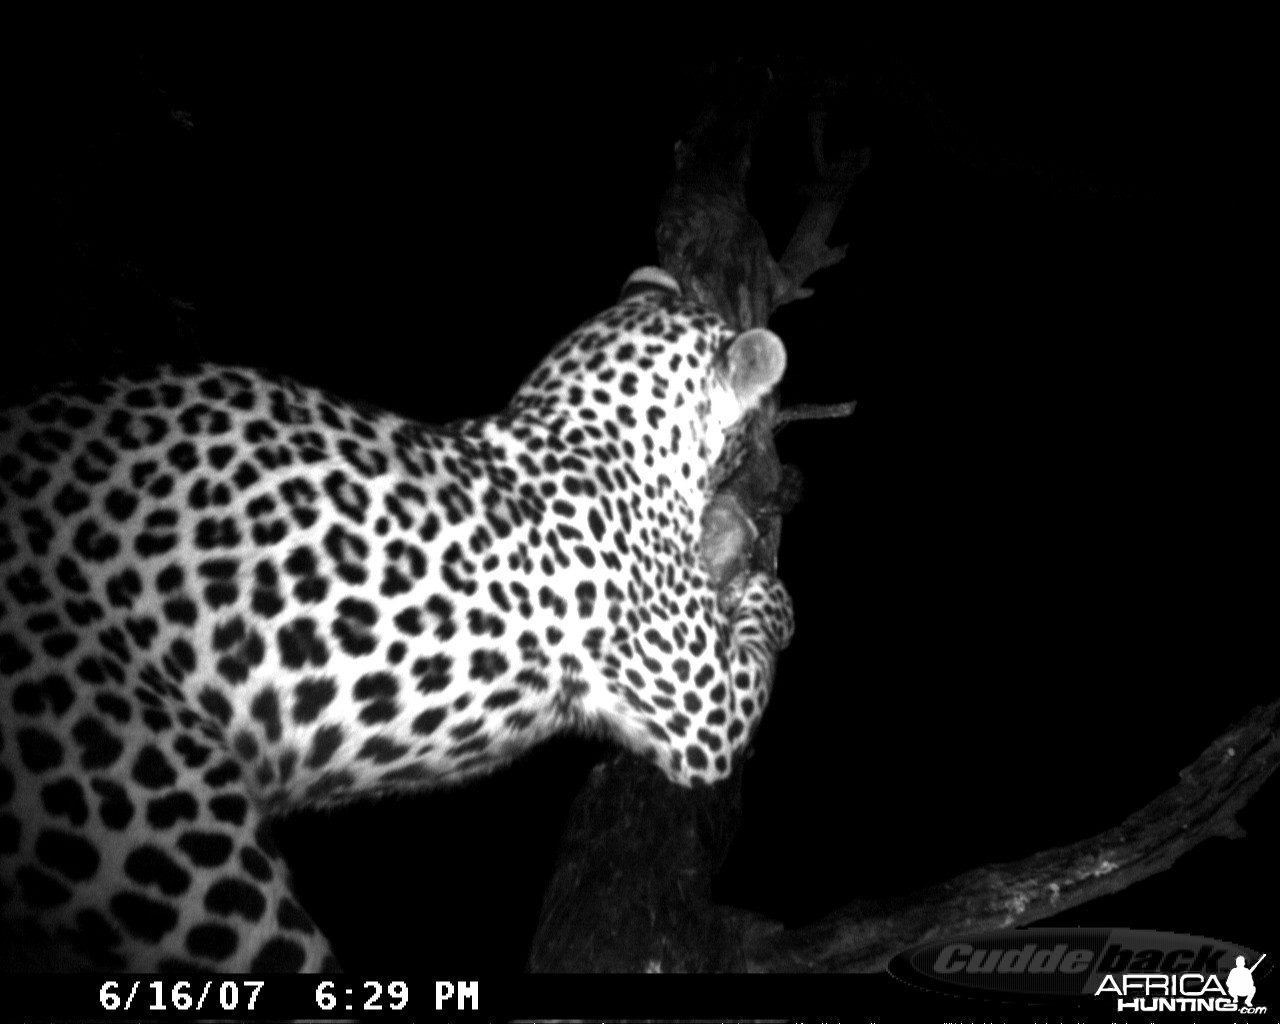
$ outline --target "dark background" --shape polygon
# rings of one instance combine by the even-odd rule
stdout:
[[[1242,315],[1251,283],[1244,258],[1257,196],[1246,84],[1227,60],[1211,65],[1160,47],[1095,45],[1038,35],[1011,46],[868,44],[838,61],[794,56],[775,61],[780,76],[811,66],[847,83],[832,119],[832,142],[873,147],[837,229],[849,259],[811,280],[816,297],[785,309],[771,324],[789,346],[785,403],[859,401],[851,420],[788,425],[778,448],[805,476],[804,502],[785,520],[780,572],[794,596],[798,625],[746,773],[746,822],[718,888],[720,899],[799,925],[857,897],[886,897],[1104,830],[1160,792],[1229,724],[1275,693],[1275,666],[1258,658],[1270,581],[1261,561],[1262,446],[1275,418],[1262,401],[1261,332]],[[557,338],[612,301],[632,268],[654,261],[653,229],[674,143],[701,102],[706,53],[556,51],[415,43],[412,32],[334,29],[308,37],[63,47],[23,71],[17,95],[31,141],[10,158],[32,175],[17,195],[36,230],[22,242],[17,308],[31,327],[7,344],[5,389],[90,368],[118,353],[260,364],[430,422],[498,410]],[[568,739],[546,745],[506,772],[462,789],[287,819],[279,828],[302,898],[353,972],[520,969],[570,800],[607,747]],[[1165,874],[1049,923],[1190,931],[1265,949],[1277,936],[1277,788],[1274,779],[1242,817],[1249,839],[1207,843]],[[748,195],[779,253],[811,173],[801,107],[784,108],[762,126]]]

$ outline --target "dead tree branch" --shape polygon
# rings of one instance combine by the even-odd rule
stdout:
[[[869,971],[883,969],[895,953],[930,939],[1002,928],[1024,926],[1125,888],[1166,870],[1189,851],[1213,837],[1240,838],[1245,834],[1235,817],[1280,766],[1280,702],[1255,709],[1211,743],[1193,764],[1182,770],[1177,784],[1109,830],[1065,847],[1043,851],[1021,861],[977,868],[945,883],[891,901],[856,901],[810,926],[789,931],[756,918],[742,918],[744,954],[749,970],[762,972]]]
[[[776,422],[779,428],[786,423],[807,420],[846,418],[852,415],[857,405],[856,400],[842,403],[830,404],[802,404],[785,407],[779,411]]]

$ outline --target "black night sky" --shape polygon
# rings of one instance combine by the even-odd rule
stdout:
[[[1229,69],[1117,48],[1049,45],[1040,37],[1011,50],[864,44],[828,69],[850,85],[833,127],[838,139],[872,147],[872,165],[855,186],[833,241],[850,245],[847,262],[812,279],[815,298],[786,308],[771,324],[789,346],[784,403],[859,401],[851,420],[787,425],[778,448],[805,476],[804,502],[785,520],[779,572],[794,596],[798,626],[747,769],[745,823],[719,889],[723,900],[799,925],[858,897],[888,897],[1102,831],[1165,789],[1216,735],[1275,691],[1275,669],[1262,670],[1261,445],[1264,425],[1259,334],[1236,319],[1248,292],[1234,265],[1249,215],[1252,161]],[[28,75],[34,225],[26,269],[32,354],[98,342],[260,365],[433,422],[498,410],[557,337],[612,301],[631,269],[654,261],[653,228],[674,142],[697,106],[701,58],[656,64],[654,54],[457,53],[336,29],[325,38],[255,48],[183,46],[64,54]],[[520,969],[569,801],[607,747],[566,739],[469,788],[289,819],[279,829],[302,896],[348,970]],[[1210,935],[1266,950],[1277,936],[1277,788],[1274,779],[1241,818],[1250,838],[1207,843],[1162,876],[1043,924],[1113,925]],[[808,167],[804,124],[778,119],[760,136],[749,193],[777,253],[790,233]],[[178,296],[194,308],[177,316],[155,296]],[[43,370],[9,362],[10,384]]]

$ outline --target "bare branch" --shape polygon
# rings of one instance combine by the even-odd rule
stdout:
[[[812,295],[812,290],[803,286],[805,281],[819,270],[835,265],[844,259],[848,246],[829,247],[826,243],[856,179],[870,164],[870,149],[866,147],[843,153],[835,161],[827,161],[825,154],[826,115],[821,110],[809,113],[810,139],[818,180],[804,189],[809,201],[778,264],[785,284],[776,291],[774,297],[775,308]]]
[[[848,402],[831,404],[801,404],[787,407],[779,411],[776,421],[777,429],[786,423],[804,420],[847,418],[853,414],[857,404],[856,400]]]
[[[739,916],[745,955],[751,971],[870,971],[882,969],[896,953],[928,939],[1026,925],[1123,889],[1163,871],[1196,846],[1213,837],[1240,838],[1245,834],[1234,817],[1280,766],[1280,704],[1280,700],[1252,711],[1216,740],[1181,775],[1178,783],[1110,830],[1068,846],[1043,851],[1018,862],[975,869],[945,883],[893,900],[854,902],[811,926],[789,931],[755,916]]]

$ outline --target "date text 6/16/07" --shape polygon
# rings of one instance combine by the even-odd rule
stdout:
[[[265,983],[257,980],[216,980],[200,981],[165,981],[161,980],[121,982],[114,980],[104,982],[99,991],[99,1002],[104,1011],[133,1010],[164,1011],[171,1009],[181,1011],[219,1008],[228,1012],[240,1009],[253,1010],[260,991]]]

